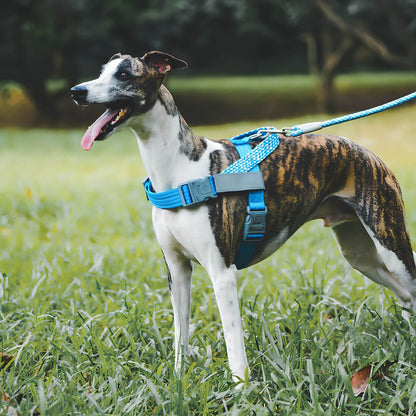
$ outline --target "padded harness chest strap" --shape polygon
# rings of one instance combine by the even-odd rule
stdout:
[[[143,183],[148,200],[155,206],[162,209],[171,209],[181,207],[187,207],[215,198],[221,193],[249,191],[248,200],[247,215],[245,220],[241,246],[234,263],[238,269],[246,268],[251,262],[258,242],[262,240],[265,232],[267,211],[264,201],[264,181],[258,165],[279,146],[279,140],[276,129],[272,127],[264,127],[239,135],[229,140],[235,145],[240,156],[238,160],[229,166],[221,173],[199,179],[189,181],[180,185],[176,188],[162,192],[155,192],[150,179],[146,178]],[[253,150],[249,144],[253,139],[261,141]]]
[[[234,173],[225,175],[221,174],[216,174],[203,178],[194,180],[184,183],[173,189],[163,192],[154,192],[150,179],[147,177],[143,183],[148,200],[155,206],[162,209],[171,209],[181,207],[186,207],[206,201],[212,198],[216,198],[219,193],[238,192],[250,190],[264,190],[264,182],[261,172],[243,172],[241,173]]]

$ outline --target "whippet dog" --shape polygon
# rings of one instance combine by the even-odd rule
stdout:
[[[325,226],[331,228],[343,255],[352,267],[374,281],[387,287],[397,296],[405,309],[412,310],[416,304],[416,277],[415,254],[412,250],[405,219],[404,206],[398,182],[393,174],[379,158],[368,150],[344,138],[327,135],[306,134],[295,138],[280,136],[280,146],[260,164],[265,186],[264,197],[268,212],[264,238],[257,246],[250,265],[256,264],[271,255],[305,222],[322,218]],[[79,84],[71,89],[73,100],[80,105],[103,103],[108,108],[88,129],[81,142],[83,148],[88,151],[96,140],[102,140],[128,125],[136,135],[143,163],[156,193],[169,190],[187,181],[219,173],[239,158],[234,145],[228,140],[214,141],[195,135],[181,116],[170,93],[163,84],[171,69],[187,67],[187,63],[166,53],[152,51],[139,58],[116,53],[104,67],[97,79]],[[198,205],[170,210],[153,207],[152,217],[155,234],[163,252],[168,273],[168,281],[173,308],[175,336],[174,340],[176,369],[180,369],[182,360],[188,349],[191,291],[192,262],[197,262],[205,268],[212,282],[222,322],[230,368],[236,381],[246,378],[248,371],[239,306],[237,283],[236,254],[241,244],[248,197],[246,191],[221,195]]]

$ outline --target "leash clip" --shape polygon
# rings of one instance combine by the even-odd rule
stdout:
[[[290,131],[291,131],[292,127],[284,127],[278,132],[280,133],[284,135],[284,136],[288,136]]]
[[[272,127],[265,127],[258,129],[254,134],[249,137],[250,140],[263,139],[267,138],[270,134],[275,134],[280,133],[276,128]]]

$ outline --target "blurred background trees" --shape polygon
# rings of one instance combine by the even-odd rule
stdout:
[[[340,71],[364,70],[416,69],[416,1],[410,0],[140,0],[13,0],[2,12],[0,23],[0,81],[4,87],[16,82],[26,92],[45,119],[54,120],[59,118],[60,101],[70,86],[97,74],[100,67],[113,53],[119,51],[139,56],[152,48],[167,51],[187,60],[192,74],[266,74],[311,73],[318,79],[317,106],[320,111],[333,111],[334,76]]]

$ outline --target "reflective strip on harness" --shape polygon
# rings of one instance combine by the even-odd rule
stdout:
[[[247,214],[245,220],[242,241],[234,263],[239,270],[248,266],[252,259],[258,243],[263,240],[266,227],[266,221],[267,209],[264,202],[264,190],[258,190],[256,191],[250,191],[248,197]],[[244,159],[245,156],[253,152],[249,143],[240,143],[237,141],[233,142],[240,156],[240,161]],[[252,172],[257,172],[261,174],[260,169],[257,162],[251,169]]]

